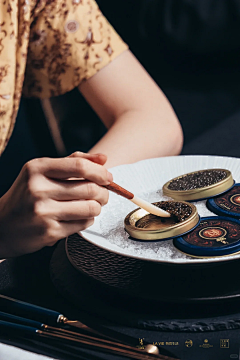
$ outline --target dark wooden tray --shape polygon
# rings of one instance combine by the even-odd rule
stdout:
[[[124,285],[123,277],[119,281],[121,287],[114,283],[110,284],[100,280],[101,272],[98,266],[99,256],[95,258],[93,253],[91,263],[83,245],[89,244],[77,235],[72,237],[67,246],[73,246],[72,251],[81,252],[81,258],[88,268],[92,268],[99,278],[94,278],[93,274],[85,272],[83,267],[77,270],[70,262],[66,253],[65,240],[60,242],[54,252],[50,264],[50,271],[52,280],[58,291],[75,305],[89,313],[129,326],[167,331],[213,331],[217,329],[223,329],[240,328],[240,316],[239,312],[240,304],[240,289],[238,277],[239,262],[234,261],[222,263],[223,267],[219,266],[198,267],[178,269],[174,267],[162,265],[156,270],[155,266],[160,265],[153,263],[143,265],[148,267],[142,270],[141,275],[142,286],[136,286],[136,278],[133,288],[129,282]],[[147,272],[157,271],[156,275],[148,282]],[[149,290],[151,286],[155,286],[156,296],[152,296],[154,292]],[[103,255],[102,259],[106,267],[108,262]],[[127,263],[120,263],[118,258],[119,267],[123,267]],[[110,267],[109,272],[113,272],[113,268]],[[144,295],[146,291],[148,296]]]

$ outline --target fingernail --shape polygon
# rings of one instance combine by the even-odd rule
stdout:
[[[113,180],[113,175],[109,172],[108,171],[107,176],[108,179],[111,183]]]

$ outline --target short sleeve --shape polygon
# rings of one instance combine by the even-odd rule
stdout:
[[[103,15],[94,0],[68,0],[56,1],[49,1],[33,20],[30,33],[27,61],[23,91],[24,96],[32,96],[42,98],[60,95],[71,90],[83,81],[88,79],[96,73],[124,51],[129,48],[115,31]]]

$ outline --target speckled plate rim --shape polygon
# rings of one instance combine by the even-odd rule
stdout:
[[[194,155],[190,155],[186,156],[175,156],[149,159],[134,163],[135,164],[122,165],[109,169],[112,173],[115,181],[130,191],[134,192],[134,188],[128,187],[128,183],[123,174],[129,173],[131,176],[136,175],[144,175],[147,169],[152,168],[156,171],[159,167],[159,174],[163,173],[167,169],[169,179],[173,178],[183,173],[212,168],[219,168],[219,167],[230,170],[232,172],[233,178],[236,182],[240,182],[240,159],[222,156]],[[93,226],[79,233],[84,239],[101,248],[114,253],[132,258],[154,262],[174,264],[182,264],[191,266],[195,264],[207,264],[240,259],[240,254],[230,255],[228,257],[204,258],[172,259],[161,259],[151,258],[143,255],[141,256],[130,253],[126,248],[121,248],[110,242],[105,237],[94,231]],[[159,190],[166,181],[159,179]],[[139,176],[136,181],[140,181]]]

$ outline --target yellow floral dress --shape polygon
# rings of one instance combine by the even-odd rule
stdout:
[[[5,148],[13,130],[22,92],[27,96],[33,96],[41,98],[59,95],[71,90],[82,82],[92,76],[121,53],[126,50],[127,46],[113,29],[101,12],[94,0],[1,0],[0,5],[0,140],[0,155]]]

